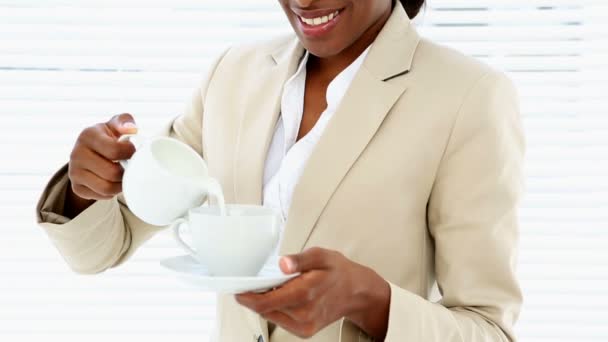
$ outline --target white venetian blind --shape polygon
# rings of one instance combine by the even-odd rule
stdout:
[[[158,265],[159,258],[180,254],[167,234],[160,234],[146,245],[124,266],[93,277],[73,275],[34,221],[34,205],[49,175],[66,161],[79,130],[121,112],[132,112],[145,132],[151,132],[182,110],[212,57],[227,45],[271,37],[290,30],[276,1],[248,0],[0,0],[0,227],[0,341],[46,340],[69,341],[93,340],[206,341],[214,316],[214,295],[190,289],[165,276]],[[417,22],[423,35],[481,59],[509,73],[520,89],[523,115],[528,138],[527,173],[528,192],[521,209],[521,251],[519,272],[527,301],[517,329],[522,341],[608,341],[608,180],[608,23],[608,5],[605,0],[432,0]]]

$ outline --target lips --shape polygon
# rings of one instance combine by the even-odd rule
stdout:
[[[304,35],[313,38],[321,37],[329,33],[336,25],[339,21],[342,14],[343,9],[330,9],[308,10],[300,10],[294,9],[293,11],[297,16],[300,29]]]
[[[314,9],[316,10],[308,9],[292,8],[292,11],[297,15],[301,17],[308,18],[313,18],[325,16],[335,12],[343,10],[343,8],[336,8]]]
[[[306,24],[312,26],[316,26],[327,23],[328,22],[332,20],[339,15],[339,11],[337,9],[336,11],[329,14],[330,15],[325,15],[316,17],[312,17],[308,18],[307,17],[299,16],[300,20]]]

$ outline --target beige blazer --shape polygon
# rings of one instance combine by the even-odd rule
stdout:
[[[523,300],[515,273],[518,237],[517,206],[522,190],[524,143],[516,93],[511,82],[504,75],[468,57],[420,38],[399,4],[372,47],[338,109],[318,143],[295,190],[280,253],[294,253],[315,245],[339,251],[354,261],[372,267],[392,285],[387,342],[514,341],[513,328]],[[228,202],[261,204],[265,155],[279,114],[282,85],[293,74],[304,51],[294,35],[269,42],[233,47],[220,56],[214,63],[193,98],[188,110],[172,122],[165,133],[191,145],[206,159],[212,175],[220,179]],[[146,225],[131,213],[121,197],[98,202],[71,221],[61,216],[67,180],[65,167],[53,177],[42,196],[38,209],[40,224],[73,270],[80,273],[96,273],[121,264],[155,233],[165,228]],[[264,341],[291,342],[300,340],[277,327],[269,340],[267,323],[235,302],[233,296],[221,296],[218,301],[217,340],[245,342],[263,337]],[[364,336],[353,324],[343,319],[327,327],[310,340],[318,342],[366,340]],[[429,300],[434,283],[443,295],[438,303]]]

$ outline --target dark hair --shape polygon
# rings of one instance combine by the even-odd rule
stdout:
[[[417,16],[421,9],[424,5],[425,4],[425,0],[399,0],[405,9],[407,13],[409,18],[412,19]]]

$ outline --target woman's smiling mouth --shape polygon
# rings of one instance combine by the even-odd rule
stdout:
[[[316,26],[327,23],[328,22],[332,20],[339,15],[339,11],[338,10],[334,12],[327,15],[314,18],[305,18],[301,16],[298,16],[302,22],[303,22],[308,25],[312,26]]]
[[[343,9],[338,10],[332,10],[300,11],[294,11],[299,20],[298,21],[301,32],[305,35],[312,38],[318,38],[323,36],[329,32],[338,22],[341,16]]]

